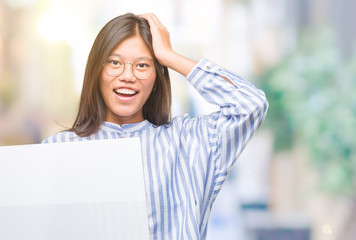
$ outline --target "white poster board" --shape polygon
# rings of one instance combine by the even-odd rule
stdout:
[[[69,143],[40,144],[0,147],[0,239],[15,240],[35,239],[40,240],[74,240],[149,239],[148,223],[145,196],[140,139],[135,137],[125,139],[89,141]]]

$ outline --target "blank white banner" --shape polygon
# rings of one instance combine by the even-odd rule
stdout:
[[[35,239],[40,240],[56,239],[60,240],[89,239],[149,239],[144,184],[140,141],[137,137],[127,139],[90,141],[69,143],[25,145],[17,146],[0,147],[0,239],[13,240]]]

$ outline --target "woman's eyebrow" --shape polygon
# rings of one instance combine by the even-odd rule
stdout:
[[[150,57],[144,56],[143,57],[139,57],[134,59],[134,61],[147,60],[152,61],[154,60]],[[117,56],[123,59],[124,61],[125,59],[125,57],[124,56],[117,53],[113,53],[109,56]]]
[[[136,58],[135,61],[142,60],[147,60],[152,61],[154,60],[150,57],[138,57],[140,58]]]

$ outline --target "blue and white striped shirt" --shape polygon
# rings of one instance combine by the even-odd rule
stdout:
[[[146,120],[139,123],[119,125],[105,121],[96,133],[88,137],[81,138],[72,132],[62,132],[45,139],[45,143],[82,141],[87,140],[113,139],[124,137],[139,137],[141,141],[143,157],[143,164],[149,224],[151,239],[206,239],[208,222],[212,205],[238,156],[265,118],[268,106],[264,92],[256,88],[250,83],[206,59],[202,59],[188,75],[187,79],[208,102],[220,106],[220,111],[204,116],[190,118],[187,114],[173,119],[169,125],[155,126]],[[234,85],[227,82],[221,76],[228,78]]]

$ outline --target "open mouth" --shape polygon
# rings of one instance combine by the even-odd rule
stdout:
[[[138,92],[132,89],[124,88],[120,88],[118,89],[114,89],[115,94],[119,96],[126,97],[130,97],[135,96]]]

